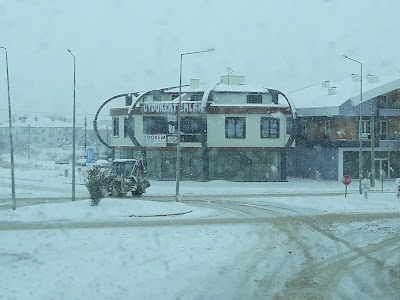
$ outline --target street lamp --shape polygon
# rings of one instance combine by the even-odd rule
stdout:
[[[179,104],[177,110],[177,143],[176,152],[177,150],[176,157],[176,190],[175,201],[179,201],[180,176],[181,160],[181,148],[180,144],[181,134],[181,98],[182,92],[181,94],[182,82],[182,66],[183,56],[188,55],[196,54],[200,53],[211,52],[215,50],[214,48],[210,48],[210,49],[199,51],[183,53],[180,56],[180,68],[179,89]]]
[[[0,46],[0,48],[5,50],[6,68],[7,79],[8,99],[9,124],[9,131],[10,145],[11,167],[11,176],[12,198],[12,210],[16,210],[16,203],[15,186],[15,182],[14,161],[14,151],[13,146],[12,125],[11,106],[10,93],[9,76],[8,59],[7,48],[5,47]]]
[[[75,201],[75,140],[76,136],[75,125],[75,115],[76,117],[75,109],[75,105],[76,101],[75,97],[76,93],[76,78],[75,73],[76,75],[75,69],[76,63],[76,59],[74,55],[71,50],[72,49],[67,49],[67,50],[71,55],[73,58],[73,82],[74,86],[73,97],[73,135],[72,146],[73,150],[72,157],[72,201]]]
[[[343,57],[354,62],[358,63],[360,66],[360,96],[359,117],[359,193],[362,194],[361,183],[363,172],[362,167],[363,169],[362,154],[362,100],[363,102],[362,93],[363,89],[362,88],[362,62],[356,60],[351,58],[346,55],[343,55]]]

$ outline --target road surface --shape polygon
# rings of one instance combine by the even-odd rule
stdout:
[[[171,270],[173,277],[177,274],[184,274],[188,278],[193,278],[193,284],[189,286],[181,286],[171,294],[165,293],[165,299],[400,299],[400,213],[321,214],[317,211],[310,209],[297,209],[283,205],[268,203],[268,197],[264,202],[256,204],[231,197],[217,196],[209,196],[201,201],[186,197],[185,203],[189,205],[214,209],[217,213],[207,218],[191,219],[177,218],[173,220],[130,218],[118,221],[88,222],[77,222],[65,221],[46,223],[0,223],[0,231],[6,243],[5,232],[9,238],[13,231],[28,230],[42,238],[38,233],[58,229],[65,233],[69,230],[88,228],[92,230],[107,230],[111,228],[124,231],[128,229],[135,236],[151,239],[148,234],[144,234],[145,228],[152,228],[165,231],[167,235],[175,236],[174,243],[159,249],[149,248],[144,244],[135,244],[136,251],[152,251],[158,259],[146,261],[132,276],[139,276],[143,269],[154,269],[160,262],[173,264],[170,259],[163,261],[164,251],[175,251],[178,244],[181,256],[175,259],[182,259],[192,251],[197,239],[200,246],[210,250],[196,258],[192,265],[188,265],[178,270]],[[229,250],[230,260],[224,259],[224,251],[212,247],[225,229],[250,227],[249,236],[235,235],[234,229],[231,233],[236,241],[245,244],[245,250],[237,251],[233,248]],[[157,298],[162,292],[154,286],[141,295],[150,298]],[[208,272],[198,273],[196,267],[209,263],[214,267]],[[58,252],[66,251],[62,245],[47,243]],[[160,278],[160,286],[168,286],[172,283],[165,279],[164,285]],[[129,286],[124,286],[128,294],[134,293]],[[67,197],[56,201],[70,201]],[[194,236],[190,228],[197,228]],[[25,205],[31,204],[27,198]],[[105,246],[99,242],[98,248]],[[135,289],[141,288],[132,283]]]

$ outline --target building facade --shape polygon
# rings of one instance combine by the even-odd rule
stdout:
[[[27,147],[40,148],[62,147],[66,145],[71,145],[72,141],[72,124],[51,118],[40,116],[23,116],[19,117],[12,117],[13,143],[16,150],[21,149],[27,149]],[[0,142],[7,148],[9,144],[9,124],[8,121],[0,124]]]
[[[221,81],[216,85],[200,84],[200,80],[191,80],[190,85],[182,86],[180,98],[179,87],[175,87],[150,91],[133,96],[126,95],[126,107],[115,108],[110,111],[113,121],[113,130],[111,145],[115,150],[115,158],[136,158],[145,152],[150,178],[161,180],[175,180],[177,149],[177,112],[180,100],[181,131],[180,135],[181,157],[181,180],[220,180],[243,181],[285,181],[287,153],[294,141],[290,131],[292,118],[295,114],[294,107],[287,95],[277,90],[246,85],[244,76],[221,76]]]
[[[325,81],[317,85],[291,93],[298,115],[298,129],[296,137],[296,148],[291,150],[288,163],[288,176],[314,178],[318,171],[323,179],[340,180],[343,175],[349,175],[353,178],[359,178],[359,174],[370,177],[373,172],[375,179],[400,177],[400,76],[388,77],[381,77],[374,75],[368,75],[364,77],[362,86],[360,76],[353,74],[350,79],[338,81]],[[359,169],[359,156],[362,152],[362,170]],[[363,92],[360,98],[361,85]],[[361,117],[361,133],[359,127]]]

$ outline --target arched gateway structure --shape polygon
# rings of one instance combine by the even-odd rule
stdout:
[[[275,181],[285,181],[287,151],[293,144],[294,138],[293,121],[296,117],[294,105],[284,93],[275,89],[246,85],[244,76],[225,75],[221,77],[221,81],[216,85],[203,84],[197,79],[192,79],[189,84],[181,87],[181,138],[180,142],[182,154],[181,173],[182,180]],[[100,108],[97,115],[104,105],[117,98],[125,97],[125,106],[110,109],[110,114],[113,119],[113,132],[110,146],[99,137],[102,143],[115,150],[115,158],[146,158],[149,178],[159,180],[175,180],[177,129],[177,111],[179,107],[179,87],[171,87],[139,93],[122,94],[108,99]]]

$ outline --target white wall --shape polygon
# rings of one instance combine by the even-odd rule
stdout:
[[[241,104],[247,104],[247,95],[250,94],[255,94],[253,93],[247,93],[249,94],[243,93],[214,93],[213,98],[213,100],[216,105],[221,104],[230,104],[234,105]],[[268,94],[262,94],[262,104],[271,104],[272,102],[272,96]]]
[[[271,115],[269,114],[263,114],[231,115],[215,114],[207,116],[207,145],[210,147],[284,147],[287,140],[288,140],[288,136],[286,136],[286,117],[280,113]],[[246,117],[246,138],[242,139],[228,138],[225,137],[225,117]],[[261,117],[272,117],[280,119],[279,130],[279,138],[260,138],[260,123]]]

